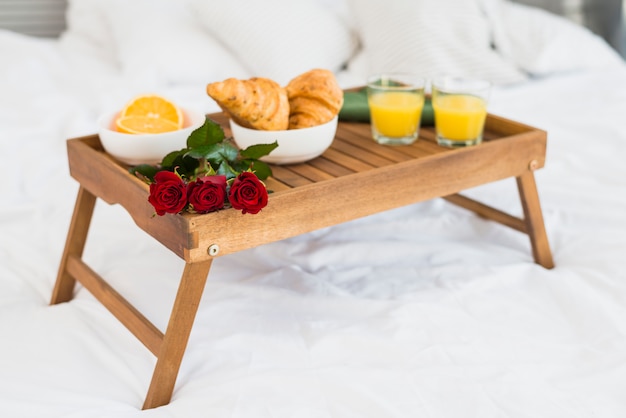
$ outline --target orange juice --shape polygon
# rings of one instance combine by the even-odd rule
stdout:
[[[476,139],[482,136],[485,121],[487,112],[486,102],[477,96],[458,94],[450,94],[448,95],[441,95],[433,99],[433,105],[437,135],[448,140],[457,141],[467,141]]]
[[[406,137],[417,138],[422,109],[424,104],[424,98],[422,92],[412,92],[388,91],[386,92],[377,92],[369,96],[369,103],[372,128],[376,134],[391,138],[401,138]]]

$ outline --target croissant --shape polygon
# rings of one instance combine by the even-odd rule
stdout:
[[[206,88],[207,94],[216,101],[225,113],[241,126],[261,130],[284,130],[288,128],[289,120],[289,104],[285,88],[272,80],[265,78],[255,77],[247,80],[241,80],[234,78],[230,78],[223,81],[208,84]]]
[[[298,76],[291,80],[286,87],[287,94],[290,108],[289,123],[289,129],[296,129],[320,125],[328,122],[337,115],[343,104],[343,91],[340,87],[334,75],[331,71],[323,69],[313,69]]]

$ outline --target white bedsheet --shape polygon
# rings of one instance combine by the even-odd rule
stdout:
[[[213,265],[170,405],[140,412],[156,359],[86,291],[79,288],[72,302],[48,307],[78,185],[68,174],[65,139],[94,132],[97,115],[143,88],[111,62],[70,42],[42,41],[0,31],[0,313],[0,418],[172,417],[288,418],[373,417],[620,418],[626,416],[626,169],[625,157],[626,67],[622,65],[554,74],[519,85],[495,88],[490,111],[549,131],[546,167],[535,173],[556,268],[546,270],[533,263],[527,236],[436,199],[217,259]],[[163,330],[166,324],[183,262],[136,228],[121,207],[97,203],[84,259]],[[516,215],[521,213],[514,181],[507,180],[469,190],[468,194]],[[158,85],[158,92],[206,111],[216,110],[200,85]],[[345,86],[359,77],[345,72],[339,75]]]

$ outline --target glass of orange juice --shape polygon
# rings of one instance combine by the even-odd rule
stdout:
[[[487,112],[487,103],[491,87],[491,83],[485,80],[450,77],[441,77],[432,80],[432,102],[434,113],[436,135],[438,144],[447,147],[463,147],[481,144]]]
[[[381,144],[392,145],[409,145],[418,139],[422,111],[424,104],[424,94],[425,80],[413,74],[403,73],[395,74],[380,74],[369,77],[367,84],[368,102],[370,113],[370,121],[374,140]]]

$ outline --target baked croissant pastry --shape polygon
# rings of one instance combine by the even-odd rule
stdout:
[[[310,127],[320,125],[328,122],[336,116],[339,112],[343,103],[343,91],[340,87],[334,75],[331,71],[323,69],[313,69],[298,76],[291,80],[286,87],[287,94],[290,108],[289,123],[289,129],[296,129]]]
[[[208,84],[206,88],[207,94],[216,101],[219,106],[240,126],[261,130],[284,130],[288,128],[289,120],[289,104],[285,88],[274,81],[266,78],[255,77],[247,80],[241,80],[234,78],[230,78],[223,81]]]

